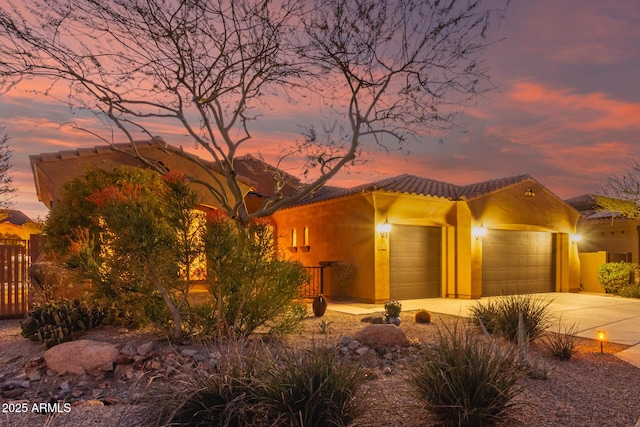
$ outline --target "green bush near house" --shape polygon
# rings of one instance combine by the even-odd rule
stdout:
[[[640,267],[637,263],[619,262],[612,262],[604,264],[599,268],[598,275],[598,279],[601,286],[608,293],[629,297],[640,298]]]
[[[497,334],[514,343],[518,342],[518,331],[519,313],[522,313],[525,330],[527,337],[531,342],[541,336],[550,325],[550,301],[531,294],[517,294],[494,298],[484,302],[478,301],[470,307],[470,314],[478,323],[482,323],[489,333]]]
[[[518,381],[526,375],[527,370],[516,363],[517,347],[512,345],[501,348],[472,329],[456,325],[438,330],[438,339],[436,343],[425,348],[423,356],[409,370],[407,380],[415,396],[424,406],[426,410],[436,415],[441,425],[456,426],[472,426],[491,425],[503,418],[507,409],[513,406],[513,399],[520,391]]]

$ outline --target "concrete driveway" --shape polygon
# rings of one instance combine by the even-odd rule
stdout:
[[[640,299],[623,298],[609,295],[564,293],[547,293],[534,295],[549,300],[551,312],[554,318],[566,326],[576,325],[578,330],[577,335],[585,338],[596,339],[597,331],[604,331],[606,335],[606,341],[632,346],[625,350],[616,354],[620,358],[640,368]],[[479,300],[464,300],[437,298],[403,300],[403,311],[426,309],[433,312],[468,317],[468,308]],[[330,303],[328,309],[354,314],[367,314],[384,311],[383,305]],[[558,326],[558,322],[551,328],[555,330]],[[478,301],[488,300],[483,298]]]

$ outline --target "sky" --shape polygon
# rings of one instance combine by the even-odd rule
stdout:
[[[478,99],[457,118],[451,130],[425,137],[418,143],[390,153],[375,151],[370,153],[368,162],[341,173],[330,185],[351,186],[406,173],[456,184],[464,184],[527,173],[563,199],[597,191],[609,175],[622,175],[629,159],[640,160],[640,85],[638,78],[640,67],[640,3],[635,0],[619,0],[608,2],[597,0],[512,0],[504,20],[492,30],[493,38],[504,38],[488,49],[484,56],[496,89]],[[15,199],[15,207],[33,218],[46,216],[48,210],[37,200],[28,155],[101,145],[99,140],[61,124],[73,121],[91,126],[93,118],[85,113],[74,111],[50,99],[37,97],[23,88],[0,97],[0,127],[5,127],[14,153],[12,175],[19,191]],[[247,151],[262,155],[266,161],[275,161],[280,143],[301,139],[295,108],[284,108],[266,122],[260,122],[252,136],[262,147],[248,145]],[[191,149],[181,130],[164,126],[156,132],[169,143]]]

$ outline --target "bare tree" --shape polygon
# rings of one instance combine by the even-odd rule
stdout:
[[[7,134],[4,130],[4,128],[0,128],[0,209],[7,209],[13,207],[13,197],[17,190],[13,182],[13,178],[10,174],[11,168],[13,167],[12,158],[12,151],[9,145],[9,138]]]
[[[64,87],[64,102],[74,108],[85,108],[97,113],[107,125],[108,132],[98,136],[110,143],[123,136],[134,146],[140,131],[151,138],[158,122],[174,121],[209,153],[231,191],[226,191],[214,173],[205,184],[230,215],[245,223],[255,217],[266,216],[313,193],[362,154],[364,145],[373,144],[386,147],[422,136],[432,128],[448,127],[458,106],[481,92],[488,75],[479,58],[489,42],[485,37],[488,25],[504,11],[479,0],[71,0],[26,0],[18,7],[0,6],[0,89],[7,91],[28,79],[44,79],[50,83],[41,93],[49,96]],[[313,126],[306,127],[305,139],[294,149],[306,159],[305,168],[315,167],[315,177],[289,196],[280,191],[283,184],[275,177],[275,193],[255,212],[247,212],[234,163],[245,144],[252,138],[251,125],[279,101],[299,102],[308,96],[318,97],[335,112],[336,124],[320,139]]]
[[[640,218],[640,163],[634,160],[630,160],[624,174],[620,176],[612,176],[607,179],[606,185],[600,188],[601,192],[605,195],[595,197],[598,210],[611,212],[620,214],[628,218]]]

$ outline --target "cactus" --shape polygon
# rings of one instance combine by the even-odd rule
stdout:
[[[90,307],[76,299],[72,301],[64,300],[57,302],[52,302],[40,305],[28,312],[24,321],[20,322],[22,336],[31,340],[41,342],[46,350],[60,343],[72,340],[76,334],[84,332],[101,324],[105,316],[105,310],[97,307]]]

